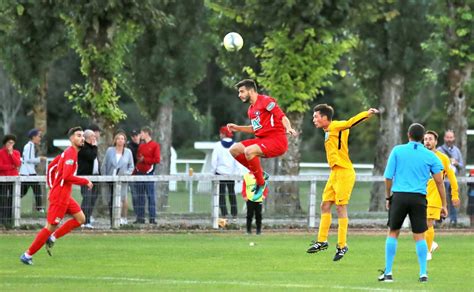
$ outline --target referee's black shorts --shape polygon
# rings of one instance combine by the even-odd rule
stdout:
[[[422,194],[418,193],[398,192],[394,192],[390,203],[388,225],[391,230],[400,230],[404,221],[408,213],[413,233],[423,233],[428,229],[427,224],[427,213],[426,215],[427,203],[426,196]]]

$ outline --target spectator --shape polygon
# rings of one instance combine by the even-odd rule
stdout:
[[[464,166],[462,155],[460,150],[455,144],[455,136],[454,131],[450,130],[446,130],[444,137],[444,144],[437,149],[445,154],[451,159],[451,165],[457,177],[462,171]],[[448,210],[450,222],[448,223],[455,225],[457,224],[457,211],[456,206],[453,205],[451,198],[451,186],[448,180],[445,180],[445,184],[446,194],[448,205]]]
[[[154,175],[155,165],[160,162],[160,145],[151,139],[152,131],[148,126],[141,129],[140,135],[143,141],[143,143],[139,145],[137,153],[137,162],[135,170],[135,175]],[[136,201],[137,207],[136,211],[137,219],[135,223],[141,224],[145,223],[145,200],[148,199],[149,221],[152,224],[156,224],[156,203],[154,182],[140,182],[137,187],[137,197]]]
[[[37,165],[46,160],[46,156],[41,156],[37,157],[35,147],[40,144],[42,139],[41,132],[37,129],[31,129],[28,133],[29,142],[23,147],[23,151],[22,164],[20,168],[20,176],[36,176],[36,165]],[[30,188],[32,189],[35,197],[36,210],[44,214],[44,207],[42,203],[42,194],[40,184],[37,182],[27,182],[22,184],[21,189],[21,197],[25,196]]]
[[[85,141],[83,147],[79,150],[78,155],[78,166],[77,175],[91,176],[92,175],[100,175],[99,161],[97,156],[98,154],[98,150],[96,136],[95,132],[89,129],[84,131],[84,137]],[[92,229],[93,227],[91,223],[91,217],[98,195],[99,186],[95,185],[90,189],[86,186],[81,186],[81,194],[83,198],[81,204],[81,208],[85,215],[85,222],[83,227]]]
[[[468,200],[467,213],[470,219],[470,227],[473,228],[474,228],[474,183],[468,183]],[[474,169],[471,169],[470,172],[470,177],[474,177]]]
[[[229,152],[229,148],[234,144],[233,133],[225,126],[220,127],[220,137],[221,141],[217,143],[213,150],[211,163],[212,167],[212,173],[219,175],[230,175],[239,173],[239,167],[237,162]],[[226,218],[228,214],[226,204],[226,186],[228,191],[231,208],[231,213],[234,222],[236,221],[237,211],[237,204],[235,192],[235,182],[232,180],[219,180],[219,204],[222,217]]]
[[[134,169],[134,164],[132,151],[125,147],[127,138],[125,132],[121,130],[118,130],[114,137],[114,146],[108,148],[105,154],[103,165],[102,174],[112,176],[131,175]],[[124,225],[128,224],[128,203],[127,198],[128,190],[126,184],[122,184],[121,193],[121,213],[120,224]],[[110,196],[109,205],[111,225],[112,225],[113,199],[114,193],[114,183],[109,183]]]
[[[21,163],[20,152],[14,149],[14,145],[16,141],[16,135],[7,134],[3,139],[3,147],[0,151],[0,176],[18,176]],[[13,182],[2,182],[0,185],[0,224],[7,226],[12,226],[12,213],[13,191]]]
[[[268,188],[265,189],[262,196],[255,196],[254,189],[256,182],[255,176],[250,172],[244,175],[242,190],[242,194],[243,198],[246,202],[247,211],[246,222],[246,226],[247,234],[251,234],[252,224],[253,218],[255,213],[256,227],[256,234],[259,235],[261,234],[262,224],[262,215],[263,201],[268,195]]]
[[[138,164],[137,163],[137,154],[138,148],[141,142],[141,140],[140,131],[133,129],[131,132],[131,140],[127,142],[127,146],[131,151],[132,152],[134,165]],[[137,184],[133,182],[129,183],[132,199],[133,210],[136,212],[137,208],[136,200],[137,196]],[[133,175],[135,175],[135,171],[134,170]]]

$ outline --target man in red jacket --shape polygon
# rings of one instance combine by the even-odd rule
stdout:
[[[86,185],[91,189],[94,185],[87,179],[75,176],[77,169],[77,163],[78,151],[84,144],[83,130],[79,127],[75,127],[67,131],[71,145],[59,156],[55,158],[52,163],[55,168],[48,167],[48,176],[53,175],[47,180],[51,187],[49,194],[49,205],[47,215],[47,224],[37,235],[34,241],[25,253],[20,258],[21,262],[28,265],[33,265],[32,257],[43,245],[47,244],[48,253],[51,255],[49,250],[54,244],[55,240],[65,235],[85,222],[85,216],[78,203],[71,196],[73,185]],[[74,217],[66,222],[58,229],[58,225],[67,213]]]
[[[134,174],[139,175],[154,175],[155,171],[155,164],[160,163],[160,145],[151,139],[152,131],[150,127],[143,127],[140,134],[143,141],[139,146],[137,152],[137,161]],[[135,212],[137,216],[135,223],[141,224],[145,223],[145,211],[146,197],[148,201],[149,220],[150,224],[156,224],[156,203],[154,182],[143,182],[138,184],[137,185],[137,193],[136,204],[137,204]]]
[[[21,165],[20,155],[19,151],[13,148],[16,141],[16,136],[9,134],[4,136],[3,143],[4,147],[0,149],[0,176],[19,176],[19,169]],[[13,182],[4,182],[0,184],[0,224],[8,226],[12,225],[12,212],[13,190]]]

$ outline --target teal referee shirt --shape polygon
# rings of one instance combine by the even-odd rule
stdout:
[[[433,152],[423,146],[425,145],[418,142],[411,141],[406,144],[395,146],[390,154],[384,174],[384,178],[393,180],[391,192],[404,192],[417,193],[426,195],[427,183],[431,176],[431,174],[436,174],[442,171],[443,169],[441,162]]]

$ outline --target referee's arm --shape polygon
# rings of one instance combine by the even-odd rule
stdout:
[[[384,173],[386,190],[385,194],[386,200],[386,209],[388,210],[390,206],[391,194],[391,190],[393,182],[393,177],[395,176],[396,162],[397,158],[396,157],[396,149],[394,148],[390,154],[387,163],[386,168]]]
[[[385,178],[386,194],[386,209],[388,210],[390,206],[391,194],[392,182],[393,184],[392,179]]]

